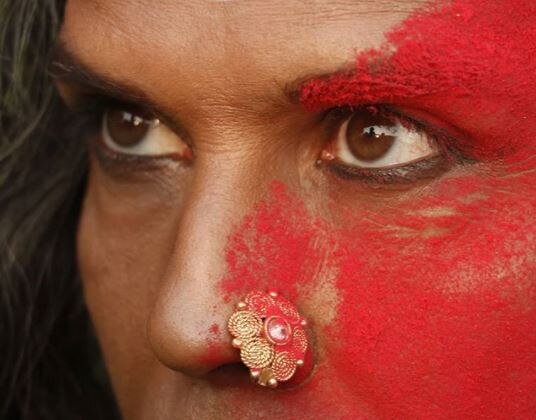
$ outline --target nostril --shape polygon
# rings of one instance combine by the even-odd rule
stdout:
[[[217,337],[209,336],[206,340],[203,349],[199,355],[198,364],[205,367],[207,372],[211,372],[221,367],[234,364],[241,364],[239,355],[230,344],[230,338],[223,334],[222,334]]]
[[[257,386],[257,379],[252,377],[249,369],[241,362],[222,365],[217,367],[206,374],[203,379],[209,381],[213,386],[220,387],[246,387],[249,389],[257,388],[258,390],[267,389]],[[288,390],[302,386],[308,382],[313,372],[313,365],[312,354],[308,353],[305,359],[304,367],[292,378],[288,381],[280,383],[273,391],[280,390]]]
[[[252,380],[250,377],[248,368],[241,363],[231,363],[219,366],[211,371],[206,375],[205,379],[215,386],[220,387],[245,387],[243,386],[252,387]]]

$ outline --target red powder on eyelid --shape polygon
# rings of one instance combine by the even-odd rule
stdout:
[[[478,174],[470,168],[446,176],[410,200],[402,200],[377,212],[366,211],[364,206],[345,210],[341,201],[331,207],[345,222],[338,228],[310,215],[303,201],[286,191],[282,184],[274,184],[268,199],[260,203],[230,238],[227,259],[230,272],[221,285],[228,300],[254,288],[276,288],[295,300],[306,299],[299,292],[316,281],[317,269],[324,260],[336,269],[336,288],[340,301],[334,321],[326,328],[315,327],[326,345],[314,380],[293,394],[279,394],[290,419],[311,408],[317,417],[339,418],[533,418],[536,411],[536,324],[535,231],[536,186],[530,171],[504,178]],[[366,103],[389,102],[448,116],[453,124],[470,134],[474,154],[483,158],[521,159],[531,169],[535,142],[529,125],[520,121],[536,121],[536,109],[532,99],[536,90],[536,5],[528,1],[487,2],[468,0],[451,2],[430,12],[421,11],[386,37],[393,48],[365,52],[358,57],[356,73],[311,82],[304,86],[302,100],[311,109]],[[517,124],[514,136],[507,120]],[[248,406],[242,398],[240,406]]]
[[[530,117],[535,115],[536,71],[536,2],[521,0],[495,1],[464,0],[442,3],[416,13],[386,35],[386,44],[378,50],[367,50],[358,55],[355,70],[348,74],[339,74],[320,80],[313,80],[304,84],[301,93],[301,101],[308,109],[315,110],[341,106],[351,106],[382,103],[428,111],[465,133],[467,138],[460,138],[458,146],[466,149],[476,157],[501,157],[512,155],[511,151],[521,149],[522,157],[532,157],[536,148]]]

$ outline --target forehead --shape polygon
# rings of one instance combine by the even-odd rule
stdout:
[[[211,97],[256,93],[251,90],[267,91],[272,87],[288,84],[291,80],[312,74],[326,73],[351,64],[357,52],[381,44],[384,33],[403,19],[424,2],[413,0],[383,1],[359,0],[324,1],[308,0],[246,0],[168,1],[150,2],[139,0],[69,0],[61,36],[63,43],[83,61],[100,73],[115,79],[125,80],[143,90],[149,89],[154,94],[166,84],[167,91],[173,83],[179,89],[196,86],[203,88],[191,93],[202,97],[207,90],[212,93]]]

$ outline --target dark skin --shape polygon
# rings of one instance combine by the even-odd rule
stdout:
[[[274,1],[160,1],[158,5],[136,0],[69,0],[60,39],[65,55],[107,82],[106,88],[137,102],[149,103],[175,137],[179,156],[133,167],[109,163],[96,146],[92,146],[90,175],[78,233],[78,259],[87,302],[121,411],[125,418],[227,418],[238,413],[229,399],[242,395],[242,414],[279,419],[313,410],[314,393],[297,394],[280,401],[281,396],[252,385],[224,327],[234,307],[224,299],[217,285],[228,269],[224,257],[229,234],[266,194],[272,180],[279,180],[306,200],[308,209],[334,224],[338,222],[325,198],[371,213],[381,213],[399,199],[400,191],[352,190],[319,172],[314,164],[326,143],[324,131],[318,128],[318,116],[305,111],[295,96],[301,80],[351,67],[355,52],[380,45],[385,32],[422,4],[418,1],[347,1],[325,2]],[[334,316],[318,297],[298,302],[316,326],[328,325]],[[67,103],[75,103],[83,90],[78,82],[58,80],[58,87]],[[341,299],[330,282],[330,270],[319,272],[312,289],[323,283],[322,296]],[[347,395],[338,403],[366,416],[369,409],[358,395]],[[319,331],[313,331],[319,364],[327,342]],[[218,348],[217,358],[203,359],[209,338]],[[324,387],[337,387],[337,374],[327,375]],[[426,216],[441,215],[446,209],[434,208]],[[213,325],[220,326],[217,334],[210,333]],[[415,192],[405,187],[406,198]]]

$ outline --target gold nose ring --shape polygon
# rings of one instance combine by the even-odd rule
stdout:
[[[309,345],[306,332],[304,328],[307,324],[306,319],[300,315],[295,305],[282,296],[275,292],[252,291],[236,305],[236,309],[228,321],[228,330],[232,337],[232,346],[240,350],[241,361],[249,368],[251,377],[261,386],[277,387],[279,383],[290,380],[298,368],[304,365],[305,355]]]

